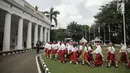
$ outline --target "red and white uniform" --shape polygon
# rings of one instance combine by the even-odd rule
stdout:
[[[110,51],[111,47],[106,48],[108,49],[108,53],[107,58],[108,62],[110,60],[111,52]]]
[[[45,48],[46,57],[48,57],[51,53],[51,45],[52,44],[46,43]]]
[[[65,58],[64,58],[66,46],[65,46],[63,42],[58,50],[60,58],[61,63],[63,63],[65,60]]]
[[[88,62],[88,49],[85,45],[84,50],[83,54],[84,52],[83,57],[84,61],[86,61],[87,60]]]
[[[113,63],[115,63],[116,58],[115,57],[115,49],[112,45],[110,48],[110,53],[111,53],[109,62],[110,61]]]
[[[79,58],[82,54],[83,50],[83,46],[81,45],[79,47],[78,54]]]
[[[96,53],[96,55],[94,63],[95,66],[101,66],[103,63],[102,56],[103,58],[102,50],[100,45],[97,45],[97,48],[91,53]]]
[[[94,61],[93,56],[91,53],[92,53],[92,49],[91,46],[88,46],[88,61]]]
[[[69,59],[70,61],[73,55],[72,53],[73,45],[72,44],[68,46],[68,49]]]
[[[121,48],[119,53],[121,53],[120,61],[123,62],[127,62],[127,47],[123,45]]]
[[[71,61],[75,63],[78,62],[77,57],[77,53],[76,52],[78,49],[77,48],[72,46],[72,52]]]
[[[52,54],[55,55],[57,53],[58,47],[56,43],[55,43],[53,44],[52,45]]]

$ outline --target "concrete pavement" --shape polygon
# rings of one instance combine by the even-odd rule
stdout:
[[[37,51],[29,51],[31,52],[22,53],[9,56],[1,57],[0,58],[0,73],[38,73],[36,64],[36,60],[35,59],[36,55],[39,55],[35,52]],[[44,52],[43,51],[43,49],[42,51],[41,49],[39,54]]]

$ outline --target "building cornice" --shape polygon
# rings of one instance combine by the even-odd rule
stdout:
[[[39,16],[38,16],[34,13],[32,13],[34,12],[25,8],[24,7],[13,0],[3,0],[6,1],[12,4],[25,12],[38,19],[47,24],[51,26],[52,25],[51,22],[46,21],[43,17]]]

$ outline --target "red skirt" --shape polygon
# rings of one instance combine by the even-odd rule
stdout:
[[[69,60],[71,60],[72,54],[71,50],[70,49],[68,55],[69,55],[68,59],[69,57]]]
[[[72,52],[71,61],[74,62],[78,62],[77,57],[77,53],[76,52]]]
[[[65,56],[65,50],[60,50],[59,53],[59,55],[61,63],[63,63],[64,60],[65,62],[64,54]]]
[[[92,53],[92,50],[88,51],[88,61],[94,61],[93,56],[91,53]]]
[[[111,52],[110,58],[109,62],[110,60],[112,64],[115,64],[115,59],[116,61],[115,56],[115,54],[112,54]]]
[[[99,53],[95,55],[97,56],[96,57],[94,63],[95,66],[101,66],[103,64],[102,57]]]
[[[46,57],[50,56],[49,55],[49,51],[48,48],[45,49]]]
[[[120,61],[123,62],[127,62],[127,56],[125,52],[122,52],[121,54]]]
[[[52,55],[55,55],[57,53],[57,49],[53,50],[52,51]]]
[[[79,58],[82,54],[82,50],[79,50],[78,52],[78,56]]]
[[[108,62],[110,60],[111,52],[108,52],[107,58]]]
[[[86,51],[83,56],[83,58],[85,61],[88,60],[88,53]]]

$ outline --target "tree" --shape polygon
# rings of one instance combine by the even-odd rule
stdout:
[[[55,8],[51,7],[50,11],[44,11],[43,14],[45,14],[49,19],[50,17],[50,21],[51,23],[53,19],[54,20],[56,27],[57,25],[57,15],[61,13],[58,11],[54,11],[54,9]]]
[[[55,29],[51,30],[51,38],[50,36],[52,42],[53,41],[64,41],[65,37],[66,39],[66,33],[65,35],[66,29],[60,29],[62,28],[58,29]]]
[[[117,43],[121,43],[123,40],[123,22],[122,15],[118,12],[117,11],[117,1],[113,1],[109,3],[100,7],[100,12],[98,13],[94,16],[96,20],[95,23],[96,25],[94,26],[99,27],[99,26],[101,27],[101,31],[103,31],[103,28],[107,28],[104,30],[106,31],[105,36],[106,34],[106,39],[109,40],[108,37],[109,30],[108,30],[109,28],[108,27],[109,25],[111,29],[110,30],[111,36],[110,34],[112,42]],[[126,29],[127,39],[127,43],[130,42],[130,37],[129,39],[130,35],[130,30],[127,29],[130,28],[130,24],[129,26],[130,20],[130,13],[129,13],[130,11],[130,0],[128,0],[129,2],[127,3],[126,4]],[[101,36],[103,37],[103,32],[101,32]],[[103,38],[102,39],[103,41]]]
[[[68,34],[70,38],[71,37],[74,41],[78,41],[83,37],[85,37],[85,31],[86,29],[86,33],[88,33],[88,28],[90,28],[86,25],[81,25],[76,23],[78,22],[72,21],[74,22],[70,22],[70,23],[67,27],[67,33],[68,31],[67,36]],[[86,27],[87,28],[85,28],[85,27]]]

